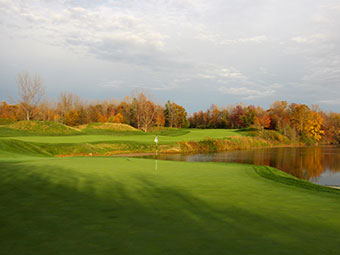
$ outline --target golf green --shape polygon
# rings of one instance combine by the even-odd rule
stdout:
[[[0,158],[0,240],[1,254],[200,254],[338,254],[340,246],[340,196],[338,192],[319,191],[316,185],[311,188],[304,183],[274,169],[258,166],[237,164],[160,161],[131,158],[79,157],[65,158],[17,158]],[[264,177],[267,170],[274,178],[269,179]],[[280,182],[279,179],[292,181]]]

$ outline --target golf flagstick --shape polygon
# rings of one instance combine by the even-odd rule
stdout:
[[[156,154],[155,167],[156,172],[158,168],[157,160],[158,162],[158,137],[157,134],[154,140],[156,144]]]

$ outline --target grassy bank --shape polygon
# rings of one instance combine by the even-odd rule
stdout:
[[[284,136],[275,131],[266,130],[264,131],[253,131],[249,132],[245,131],[243,136],[239,136],[227,137],[222,139],[218,138],[206,138],[202,140],[198,141],[182,141],[178,143],[181,151],[186,153],[199,152],[220,152],[234,150],[242,150],[261,147],[270,147],[275,146],[290,145],[294,143]]]
[[[165,153],[216,152],[221,151],[247,149],[257,147],[266,147],[291,144],[287,137],[282,136],[277,132],[267,130],[263,131],[228,129],[168,129],[164,128],[160,129],[155,129],[148,133],[142,132],[124,124],[102,123],[95,123],[73,128],[58,123],[50,122],[33,122],[21,121],[0,127],[0,149],[9,152],[13,152],[17,151],[22,154],[29,153],[29,154],[54,155],[110,155],[120,153],[154,152],[155,148],[154,137],[158,135],[159,144],[158,151]]]
[[[159,145],[158,149],[162,152],[182,152],[178,142],[187,140],[200,141],[206,137],[221,138],[237,136],[242,136],[245,134],[237,130],[207,130],[185,129],[156,129],[149,133],[145,133],[123,124],[103,123],[99,123],[91,124],[76,128],[71,128],[58,123],[46,122],[32,122],[22,121],[0,127],[0,150],[10,153],[14,153],[46,156],[59,155],[63,156],[68,155],[110,155],[120,153],[154,152],[155,148],[154,137],[158,135]]]
[[[0,126],[0,150],[6,151],[10,153],[15,153],[46,156],[73,156],[100,155],[107,156],[115,154],[127,153],[154,152],[156,149],[154,139],[157,134],[159,143],[158,151],[162,153],[180,153],[213,152],[248,149],[258,147],[266,147],[287,145],[291,145],[292,141],[275,131],[267,130],[262,131],[246,129],[247,130],[229,129],[191,129],[157,128],[148,133],[142,132],[128,125],[123,124],[105,123],[94,123],[72,128],[59,123],[52,122],[26,121],[22,121]]]
[[[306,188],[304,182],[297,180],[274,169],[248,165],[216,163],[196,163],[161,161],[125,158],[36,158],[27,159],[22,158],[0,159],[0,245],[2,254],[119,254],[300,254],[337,254],[339,249],[340,221],[338,214],[340,207],[340,198],[339,191],[324,192],[311,183],[312,188]],[[281,182],[282,178],[290,180],[293,184],[289,182]]]

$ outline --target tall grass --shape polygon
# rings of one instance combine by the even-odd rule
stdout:
[[[209,153],[214,152],[218,152],[234,150],[243,150],[252,148],[257,147],[269,147],[279,145],[283,145],[292,144],[292,142],[286,137],[274,131],[264,131],[260,132],[253,132],[248,135],[250,136],[237,136],[229,137],[222,139],[207,138],[200,141],[188,141],[178,142],[180,148],[183,153],[202,152]]]

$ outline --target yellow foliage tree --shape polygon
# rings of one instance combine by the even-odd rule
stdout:
[[[323,120],[320,114],[316,113],[318,112],[311,111],[309,114],[309,117],[307,121],[306,122],[305,128],[305,132],[307,136],[313,138],[316,142],[320,141],[324,132],[322,129],[322,124]]]
[[[122,114],[121,113],[117,113],[113,118],[113,122],[116,123],[123,123],[124,122],[124,118]]]
[[[320,114],[314,111],[313,110],[312,112],[308,106],[303,104],[298,104],[300,105],[294,105],[292,112],[291,119],[292,122],[297,131],[301,134],[305,134],[307,137],[312,139],[318,142],[320,141],[324,132],[322,129],[322,124],[323,120]]]
[[[69,126],[75,126],[79,124],[79,115],[77,111],[76,110],[72,110],[68,112],[67,112],[64,117],[64,122],[63,120],[64,124],[65,124]]]

